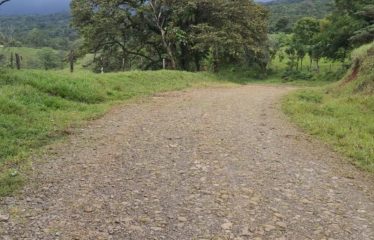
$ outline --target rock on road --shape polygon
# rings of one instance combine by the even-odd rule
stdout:
[[[18,196],[5,198],[0,201],[0,236],[4,239],[163,239],[169,240],[200,239],[257,239],[300,240],[304,239],[329,240],[374,240],[374,184],[373,177],[356,169],[340,156],[321,143],[311,138],[293,126],[279,110],[280,98],[293,89],[285,87],[251,85],[242,87],[222,88],[211,88],[161,94],[141,103],[133,103],[116,108],[102,118],[91,123],[85,129],[77,130],[64,142],[53,145],[41,160],[34,161],[34,172],[24,190]]]

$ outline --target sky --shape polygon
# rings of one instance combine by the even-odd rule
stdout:
[[[14,15],[35,14],[48,14],[60,12],[64,12],[69,11],[69,6],[70,0],[11,0],[10,2],[6,3],[0,7],[0,15]],[[255,0],[258,2],[267,2],[272,0]]]
[[[4,4],[0,8],[0,15],[12,15],[33,14],[47,14],[61,12],[65,12],[69,10],[69,6],[70,0],[12,0]]]

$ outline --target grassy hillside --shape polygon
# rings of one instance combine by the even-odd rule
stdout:
[[[273,31],[276,24],[281,18],[285,18],[289,20],[289,28],[292,28],[292,25],[299,19],[306,16],[311,17],[322,18],[331,12],[333,4],[334,4],[334,0],[278,0],[267,3],[263,3],[268,7],[270,11],[270,29]]]
[[[95,74],[88,72],[82,72],[71,74],[64,71],[48,71],[25,70],[21,71],[4,71],[0,73],[0,195],[4,195],[12,191],[20,185],[22,178],[23,167],[28,165],[23,161],[30,152],[49,143],[55,139],[63,136],[68,128],[90,119],[100,116],[114,103],[141,96],[145,96],[157,92],[176,90],[190,87],[210,85],[218,82],[212,75],[201,73],[193,73],[170,71],[142,72],[138,71],[124,73],[100,74]]]
[[[300,91],[286,98],[284,102],[284,109],[299,125],[310,133],[319,137],[333,146],[339,151],[347,155],[358,166],[369,171],[374,172],[374,70],[374,43],[363,46],[352,53],[353,64],[351,68],[343,79],[337,83],[321,89],[306,90]]]

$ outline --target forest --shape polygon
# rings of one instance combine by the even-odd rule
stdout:
[[[319,19],[325,18],[328,15],[334,10],[334,0],[318,0],[314,1],[302,0],[303,1],[295,0],[281,0],[277,1],[271,1],[265,4],[271,13],[269,19],[269,32],[291,32],[295,22],[301,18],[306,17],[313,17]]]

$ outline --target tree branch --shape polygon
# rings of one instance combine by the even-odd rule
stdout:
[[[4,4],[5,3],[11,1],[9,0],[0,0],[0,5]]]

